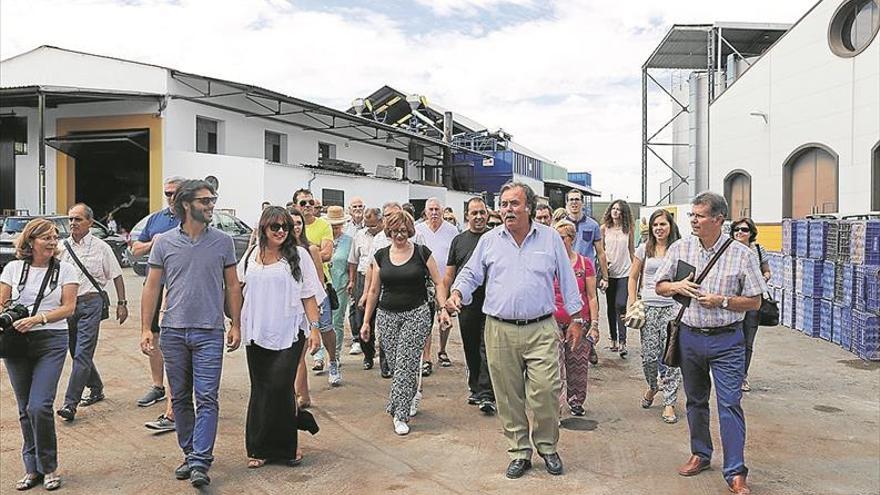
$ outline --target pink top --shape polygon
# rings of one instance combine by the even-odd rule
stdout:
[[[588,321],[590,320],[590,309],[586,292],[586,279],[589,277],[595,277],[596,273],[591,260],[577,253],[577,259],[573,266],[579,292],[582,300],[583,306],[581,313],[583,318]],[[556,308],[554,315],[557,322],[562,325],[568,325],[571,320],[571,316],[567,313],[561,292],[558,279],[554,279],[555,302]]]

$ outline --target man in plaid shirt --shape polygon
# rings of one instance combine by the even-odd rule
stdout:
[[[681,476],[693,476],[709,468],[713,450],[709,426],[710,369],[715,384],[723,452],[723,474],[732,493],[739,494],[751,493],[746,481],[748,470],[744,463],[745,423],[741,402],[745,363],[745,345],[742,323],[746,311],[760,309],[762,294],[767,290],[756,255],[744,244],[731,242],[701,284],[694,283],[693,276],[679,282],[673,282],[679,259],[694,266],[698,275],[728,239],[722,233],[722,225],[729,211],[723,196],[705,191],[693,199],[690,217],[693,236],[679,240],[671,247],[656,275],[656,293],[662,296],[680,295],[693,298],[683,315],[679,340],[683,381],[687,399],[687,416],[690,433],[692,457],[678,470]]]

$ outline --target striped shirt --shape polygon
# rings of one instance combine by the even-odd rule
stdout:
[[[733,241],[724,252],[701,284],[700,291],[709,294],[719,294],[726,297],[740,296],[751,297],[760,295],[768,290],[760,270],[757,257],[752,249],[737,241]],[[704,249],[698,237],[690,236],[674,243],[669,249],[663,263],[656,273],[656,282],[673,280],[676,272],[678,261],[682,260],[696,267],[696,278],[728,238],[722,235],[710,249]],[[697,328],[707,328],[727,326],[743,320],[746,313],[719,308],[704,308],[694,299],[685,311],[682,320],[685,325]]]

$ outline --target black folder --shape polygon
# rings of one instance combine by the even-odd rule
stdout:
[[[674,281],[680,281],[686,279],[689,275],[693,275],[692,281],[694,281],[696,277],[696,267],[680,259],[677,264],[675,278],[674,276]],[[673,299],[684,307],[688,307],[692,299],[691,297],[678,294],[673,295]]]

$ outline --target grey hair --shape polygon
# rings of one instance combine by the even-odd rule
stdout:
[[[78,206],[83,208],[87,220],[91,220],[94,218],[94,214],[93,209],[84,203],[77,203],[72,206],[71,206],[70,210]]]
[[[696,195],[691,202],[692,205],[708,205],[710,208],[710,213],[712,216],[716,216],[720,215],[726,218],[728,213],[728,203],[724,197],[716,193],[709,191],[705,191]]]
[[[441,209],[444,206],[442,202],[436,197],[431,197],[427,199],[425,203],[427,207],[427,204],[432,202],[436,203]]]
[[[545,203],[540,203],[542,204],[537,204],[536,209],[537,210],[541,210],[543,209],[550,210],[552,215],[552,209],[549,205]]]
[[[508,190],[516,188],[522,188],[526,196],[526,204],[529,209],[530,215],[529,213],[530,218],[533,218],[537,208],[537,196],[531,187],[527,184],[517,181],[509,181],[502,186],[499,192],[499,197]]]
[[[382,207],[383,212],[387,208],[391,207],[402,208],[400,204],[401,203],[399,203],[395,201],[389,201],[385,203],[384,203]]]
[[[164,180],[163,185],[167,185],[172,184],[178,185],[187,179],[181,176],[171,176],[169,177],[168,177]]]
[[[364,217],[370,216],[381,220],[383,217],[382,210],[379,208],[371,207],[373,208],[365,208],[364,213]]]

